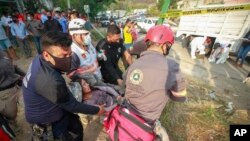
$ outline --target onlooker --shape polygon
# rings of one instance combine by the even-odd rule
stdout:
[[[53,18],[52,19],[52,15],[50,11],[48,12],[47,13],[48,20],[45,21],[44,26],[44,30],[45,32],[52,31],[62,31],[62,27],[58,21],[59,20],[57,20]]]
[[[40,44],[41,33],[40,33],[43,28],[43,26],[41,22],[41,21],[34,19],[34,14],[32,13],[28,13],[27,16],[27,29],[29,32],[32,37],[33,35],[34,42],[36,46],[36,49],[38,54],[41,54],[41,42]]]
[[[41,12],[41,20],[42,24],[46,23],[44,22],[48,20],[47,14],[46,10],[42,9]]]
[[[134,21],[133,20],[131,27],[131,31],[133,43],[138,39],[138,34],[137,27],[137,23]]]
[[[226,42],[219,42],[221,43],[216,43],[215,42],[214,47],[209,58],[208,59],[209,62],[216,62],[216,64],[223,63],[226,61],[229,56],[229,51],[231,46],[232,45]]]
[[[129,19],[128,18],[125,24],[125,26],[123,30],[124,38],[124,44],[125,48],[129,50],[132,49],[133,45],[132,33],[131,32],[132,21]]]
[[[31,57],[32,55],[32,51],[30,47],[28,39],[28,34],[29,36],[27,29],[26,30],[26,26],[21,20],[20,22],[16,16],[13,16],[12,19],[14,23],[11,26],[11,32],[13,36],[15,36],[18,42],[18,43],[21,47],[23,51],[26,56],[27,57]]]
[[[9,58],[13,60],[19,59],[18,58],[14,49],[12,46],[10,41],[6,34],[5,30],[4,29],[4,25],[2,21],[0,21],[0,51],[6,51],[7,53]]]
[[[68,22],[67,17],[65,12],[62,12],[59,19],[59,23],[60,23],[62,27],[62,31],[65,33],[69,32],[68,31]]]
[[[205,55],[205,47],[207,46],[212,42],[210,41],[209,41],[208,37],[204,36],[206,37],[194,37],[191,42],[190,44],[191,50],[191,57],[192,59],[196,59],[196,55],[195,54],[198,49],[199,54],[201,55]]]
[[[66,83],[62,75],[62,73],[70,70],[71,65],[72,53],[70,48],[72,41],[68,34],[56,31],[51,31],[53,32],[48,32],[43,35],[41,40],[42,46],[42,54],[34,58],[30,66],[27,74],[24,79],[23,84],[23,94],[25,109],[25,113],[26,119],[29,123],[34,124],[39,127],[52,128],[53,136],[55,140],[61,140],[65,141],[70,140],[69,137],[76,141],[83,141],[83,129],[78,116],[73,113],[98,114],[104,113],[103,106],[95,106],[87,105],[83,103],[76,101],[72,94],[67,87]],[[73,132],[74,136],[73,138],[69,132]]]
[[[123,32],[123,26],[121,22],[119,22],[118,25],[119,29],[120,27],[121,33],[120,35],[122,40],[124,38],[123,35],[124,35]]]
[[[19,86],[21,86],[23,77],[24,77],[25,73],[18,68],[18,67],[13,65],[12,61],[7,57],[6,57],[2,51],[0,51],[0,96],[0,113],[5,117],[9,119],[15,119],[17,115],[17,104],[18,96],[20,92],[19,90]]]
[[[16,16],[19,21],[24,22],[25,22],[25,18],[23,14],[19,13],[19,11],[14,11],[14,16]]]
[[[242,67],[245,59],[246,58],[248,53],[250,50],[250,31],[248,31],[248,32],[245,36],[243,40],[243,42],[238,52],[238,53],[235,63],[236,66]],[[239,60],[240,58],[241,60],[241,61],[239,65],[237,65],[237,64]]]
[[[122,41],[120,38],[120,34],[121,32],[118,26],[114,25],[110,25],[107,30],[107,33],[106,38],[99,41],[96,47],[97,51],[100,52],[104,52],[107,58],[106,60],[101,60],[99,61],[101,68],[102,75],[105,82],[117,85],[122,85],[122,72],[119,67],[118,64],[119,59],[122,58],[125,60],[123,61],[130,65],[131,63],[132,65],[132,60],[131,56],[123,45]]]
[[[162,25],[157,25],[151,28],[150,28],[146,35],[145,40],[147,47],[147,51],[143,52],[138,60],[137,60],[128,68],[126,76],[126,82],[125,105],[128,110],[143,118],[149,125],[153,127],[160,116],[169,99],[170,98],[176,101],[185,101],[186,97],[186,84],[184,79],[180,71],[179,66],[175,61],[166,58],[172,45],[174,42],[174,36],[173,32],[169,27]],[[155,77],[157,73],[158,77]]]

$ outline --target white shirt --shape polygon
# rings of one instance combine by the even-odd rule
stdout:
[[[84,50],[79,47],[78,46],[77,44],[73,42],[71,46],[71,50],[76,54],[77,54],[78,57],[80,61],[80,67],[86,66],[97,65],[97,55],[96,50],[93,46],[92,44],[89,46],[87,51]],[[99,68],[93,73],[96,74],[100,79],[102,78],[100,70],[101,69],[97,66],[95,66]]]

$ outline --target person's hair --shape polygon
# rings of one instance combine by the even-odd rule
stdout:
[[[32,17],[34,17],[34,13],[30,12],[28,14]]]
[[[214,45],[214,49],[215,49],[221,46],[220,43],[215,43]]]
[[[116,25],[109,25],[107,30],[107,34],[109,35],[112,34],[110,35],[120,34],[121,32],[120,28]]]
[[[58,46],[64,48],[70,48],[70,47],[72,43],[72,39],[71,39],[69,34],[57,31],[50,31],[48,32],[47,32],[43,35],[41,39],[42,51],[44,51],[52,47],[53,46]]]
[[[130,21],[131,23],[131,19],[128,18],[125,23],[126,26]]]
[[[148,48],[156,44],[158,44],[149,40],[147,40],[146,43],[146,47]]]

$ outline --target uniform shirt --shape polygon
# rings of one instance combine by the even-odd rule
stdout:
[[[74,41],[71,46],[71,50],[72,50],[75,55],[76,53],[77,58],[75,57],[73,57],[72,63],[74,64],[73,67],[73,69],[75,69],[79,67],[89,66],[96,65],[97,65],[97,55],[96,50],[93,46],[92,44],[89,46],[87,51],[84,50],[79,47],[78,46]],[[99,79],[102,79],[101,72],[99,68],[98,67],[94,73]],[[79,64],[78,62],[79,60]],[[78,63],[75,63],[76,62]]]
[[[8,39],[7,38],[6,33],[3,27],[4,25],[4,24],[1,20],[0,23],[0,40]]]
[[[25,109],[25,114],[26,118],[29,123],[48,124],[56,121],[62,118],[64,109],[69,112],[76,113],[95,114],[99,111],[98,107],[87,105],[76,101],[72,94],[68,89],[65,81],[60,71],[55,69],[52,65],[44,60],[41,56],[37,56],[33,60],[25,77],[23,81],[23,94]]]
[[[101,67],[101,72],[103,77],[105,81],[111,83],[108,79],[112,79],[110,80],[115,81],[118,79],[122,79],[122,72],[118,66],[118,62],[121,57],[123,56],[126,49],[123,45],[122,42],[113,44],[108,43],[106,39],[102,39],[97,45],[96,49],[98,50],[96,51],[100,51],[100,49],[103,49],[105,54],[107,58],[107,60],[106,61],[102,60],[99,61],[99,63]]]
[[[130,31],[129,32],[129,27],[127,26],[125,26],[123,31],[124,37],[124,42],[125,44],[129,44],[132,43],[132,35]]]
[[[128,109],[134,112],[145,119],[150,122],[154,121],[159,118],[167,102],[172,95],[169,91],[179,92],[185,89],[185,82],[181,74],[179,69],[179,65],[174,61],[166,58],[166,57],[159,53],[154,51],[146,51],[141,54],[141,57],[132,64],[128,69],[125,82],[126,82],[125,97],[127,100]]]
[[[13,36],[18,36],[18,38],[23,39],[28,35],[28,34],[25,24],[23,22],[19,21],[18,23],[13,23],[11,26],[11,32]]]

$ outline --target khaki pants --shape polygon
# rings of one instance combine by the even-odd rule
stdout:
[[[4,116],[9,119],[15,119],[17,115],[17,107],[18,95],[20,91],[19,92],[19,87],[15,86],[14,87],[3,91],[0,91],[0,113]]]

